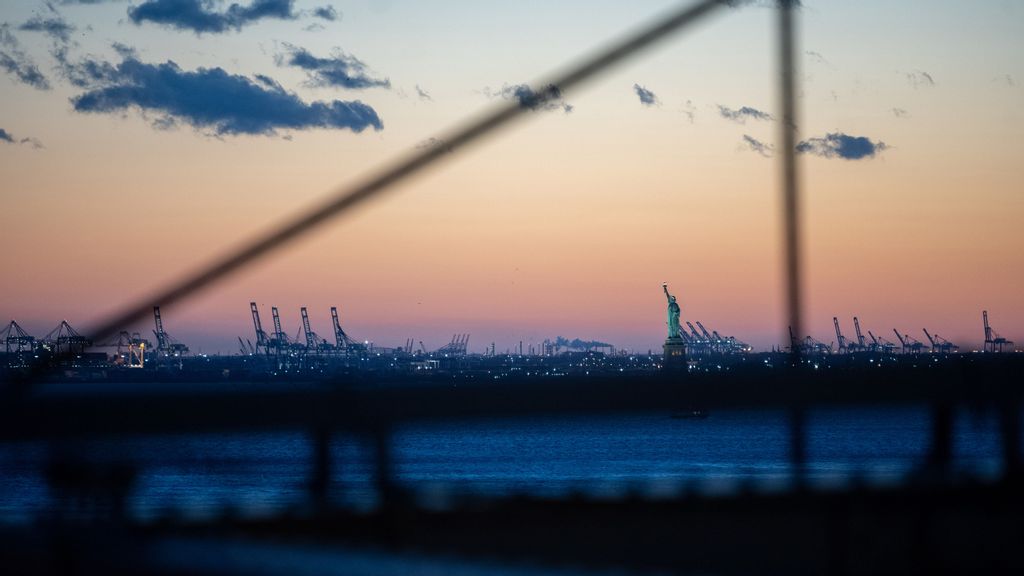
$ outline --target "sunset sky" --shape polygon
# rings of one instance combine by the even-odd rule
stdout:
[[[200,0],[26,0],[0,5],[0,263],[0,319],[13,318],[38,338],[64,318],[80,329],[189,271],[472,115],[516,96],[517,86],[532,82],[679,4],[674,2],[570,1],[549,2],[273,0],[204,1]],[[470,351],[534,343],[557,336],[600,340],[640,351],[659,347],[665,336],[663,280],[682,303],[682,316],[765,349],[785,343],[781,275],[774,11],[757,2],[720,13],[649,51],[471,149],[457,151],[442,165],[163,314],[169,331],[197,351],[234,353],[237,335],[253,338],[248,302],[280,307],[289,333],[299,329],[299,306],[309,306],[315,331],[330,336],[329,306],[338,306],[348,333],[388,347],[412,338],[436,349],[456,333],[471,332]],[[833,315],[851,337],[855,314],[865,329],[893,338],[893,327],[923,340],[922,326],[967,348],[981,347],[981,310],[988,309],[994,328],[1011,340],[1024,341],[1024,5],[1017,1],[804,1],[800,18],[800,164],[805,201],[807,329],[820,340],[834,341]]]

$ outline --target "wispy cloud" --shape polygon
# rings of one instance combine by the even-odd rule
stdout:
[[[70,41],[71,34],[75,31],[75,27],[64,20],[62,16],[58,14],[54,11],[52,16],[48,17],[44,17],[40,15],[36,15],[21,25],[18,29],[24,31],[40,32],[62,43],[66,43]]]
[[[567,114],[573,112],[574,106],[565,102],[558,87],[552,84],[548,85],[541,90],[536,92],[529,86],[525,84],[510,85],[506,84],[496,93],[491,92],[488,88],[483,89],[485,94],[492,97],[499,97],[509,100],[516,100],[521,107],[536,111],[541,110],[545,111],[560,110]]]
[[[309,85],[319,87],[337,87],[349,89],[362,89],[376,87],[391,88],[389,79],[380,79],[370,76],[364,63],[357,58],[337,50],[328,58],[324,58],[315,56],[303,48],[284,43],[286,52],[275,57],[278,65],[285,65],[300,68],[306,72]]]
[[[822,65],[828,68],[835,68],[820,52],[814,51],[805,51],[804,53],[808,58],[812,62],[817,64]]]
[[[927,72],[919,70],[905,73],[905,76],[913,88],[926,87],[931,87],[935,86],[935,82],[932,76]]]
[[[743,144],[749,149],[765,157],[772,157],[775,148],[771,145],[760,141],[749,135],[745,134],[742,136]]]
[[[269,77],[259,75],[254,79],[228,73],[220,68],[200,68],[194,71],[183,70],[171,60],[161,64],[150,64],[130,57],[115,66],[96,65],[104,72],[91,80],[97,86],[71,99],[75,111],[86,113],[121,114],[130,109],[157,116],[153,123],[156,128],[169,128],[182,122],[198,129],[209,129],[213,135],[275,135],[277,130],[301,130],[317,128],[342,129],[360,132],[369,127],[380,131],[384,125],[373,108],[359,101],[323,101],[305,102]]]
[[[633,86],[633,90],[637,95],[641,103],[646,106],[652,106],[658,103],[658,98],[652,91],[636,83]]]
[[[828,133],[824,137],[812,138],[800,142],[796,147],[797,152],[811,154],[827,158],[837,158],[849,160],[857,160],[874,157],[877,153],[889,148],[883,141],[875,142],[866,137],[852,136],[842,133]]]
[[[29,145],[36,149],[40,149],[45,148],[37,138],[29,138],[27,137],[19,139],[4,129],[0,127],[0,141],[9,144],[14,144]]]
[[[20,82],[41,90],[49,90],[51,86],[47,78],[40,70],[32,58],[23,51],[16,37],[10,32],[9,25],[5,23],[0,25],[0,68]]]
[[[684,105],[682,109],[683,114],[686,115],[690,123],[692,124],[694,123],[696,108],[693,104],[691,100],[687,100]]]
[[[747,119],[751,119],[763,121],[769,121],[774,118],[768,113],[751,107],[745,106],[738,109],[733,109],[722,105],[718,105],[719,112],[722,117],[744,125]]]
[[[897,107],[893,107],[895,108],[891,108],[891,111],[894,116],[898,118],[909,118],[909,112],[905,109]]]
[[[420,100],[433,101],[431,94],[422,88],[418,84],[414,86]]]
[[[213,3],[208,0],[146,0],[137,6],[129,7],[128,14],[131,21],[137,25],[148,22],[178,29],[192,31],[197,34],[208,33],[220,33],[240,29],[244,26],[269,18],[292,20],[299,16],[294,9],[294,0],[253,0],[247,5],[233,3],[223,12],[212,10]]]

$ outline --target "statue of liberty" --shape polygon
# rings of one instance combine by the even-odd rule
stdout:
[[[667,315],[668,335],[668,340],[680,340],[680,307],[676,300],[675,296],[670,295],[667,289],[667,283],[663,283],[663,289],[668,301]]]

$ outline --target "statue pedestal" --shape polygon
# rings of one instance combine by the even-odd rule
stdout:
[[[685,372],[687,368],[686,347],[685,343],[682,339],[678,338],[667,338],[663,347],[664,352],[663,365],[663,371],[676,373],[681,372]]]

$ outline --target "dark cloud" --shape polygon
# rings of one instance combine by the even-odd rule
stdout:
[[[312,12],[313,16],[328,21],[335,21],[339,19],[339,14],[332,5],[325,5],[325,6],[314,8]]]
[[[415,87],[418,96],[421,100],[432,101],[433,99],[429,92],[423,89],[417,84]]]
[[[902,108],[895,107],[890,110],[894,116],[898,118],[905,118],[909,117],[908,111]]]
[[[657,96],[651,91],[640,85],[635,83],[633,86],[633,90],[637,95],[641,103],[646,106],[651,106],[657,104],[658,102]]]
[[[828,133],[824,137],[808,139],[800,142],[796,147],[797,152],[808,153],[827,158],[839,158],[849,160],[856,160],[874,157],[877,153],[889,148],[883,141],[874,142],[866,137],[852,136],[842,133]]]
[[[23,83],[41,90],[50,90],[50,84],[47,78],[39,69],[32,58],[21,49],[20,44],[14,35],[10,32],[8,23],[0,24],[0,68]]]
[[[738,109],[732,109],[722,105],[718,105],[719,112],[722,117],[739,123],[743,124],[749,119],[769,121],[773,119],[771,115],[767,113],[751,107],[744,106]]]
[[[127,58],[113,68],[113,74],[102,73],[92,81],[98,85],[71,100],[75,110],[84,113],[121,113],[134,108],[145,114],[159,115],[153,125],[158,128],[170,128],[182,122],[198,129],[210,129],[214,135],[275,135],[277,130],[301,130],[315,128],[346,129],[359,133],[368,127],[380,130],[384,127],[374,108],[359,101],[304,102],[296,94],[288,92],[270,78],[261,75],[254,80],[244,76],[230,74],[220,68],[200,68],[194,71],[184,71],[171,61],[156,65],[141,62],[134,58]]]
[[[128,8],[128,16],[136,25],[148,22],[183,30],[191,30],[197,34],[206,33],[221,33],[233,30],[238,30],[245,26],[267,18],[290,20],[296,19],[298,15],[294,10],[294,0],[253,0],[247,5],[232,3],[225,12],[212,11],[213,3],[209,0],[145,0],[142,4]]]
[[[1,128],[0,129],[0,141],[12,144],[30,145],[35,149],[41,149],[45,147],[42,144],[38,139],[25,137],[20,139],[15,138],[12,134]]]
[[[66,22],[60,15],[55,13],[54,16],[45,18],[39,15],[37,15],[22,24],[18,29],[24,31],[40,32],[62,43],[69,43],[71,34],[76,30],[74,26]]]
[[[536,111],[540,110],[544,111],[561,110],[567,114],[574,110],[574,106],[565,102],[562,98],[560,89],[551,83],[538,92],[525,84],[509,85],[505,84],[497,93],[492,94],[489,89],[485,89],[485,95],[501,97],[508,100],[516,100],[521,107]]]
[[[911,72],[905,73],[906,78],[915,89],[919,87],[931,87],[935,86],[935,82],[932,76],[928,73],[923,71],[918,70]]]
[[[308,82],[311,86],[324,87],[339,87],[349,89],[362,89],[376,87],[391,88],[389,79],[378,79],[369,75],[365,64],[357,58],[336,50],[329,59],[315,56],[306,50],[289,44],[285,44],[286,54],[277,54],[276,59],[278,65],[286,65],[300,68],[307,73]]]
[[[775,148],[772,145],[764,143],[756,139],[749,135],[745,134],[743,136],[743,143],[751,150],[765,157],[771,157]]]

